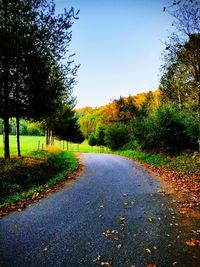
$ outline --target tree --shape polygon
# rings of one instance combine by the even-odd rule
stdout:
[[[100,148],[105,145],[105,139],[104,141],[105,133],[105,127],[104,125],[100,123],[97,127],[96,132],[95,130],[96,143],[99,147],[100,145]]]
[[[24,117],[36,119],[50,115],[54,101],[57,96],[56,92],[53,87],[48,86],[50,69],[52,65],[58,65],[58,62],[65,56],[71,37],[71,31],[69,31],[76,16],[73,9],[60,15],[55,15],[55,6],[53,2],[49,3],[45,0],[39,0],[35,1],[31,0],[27,1],[14,0],[14,1],[3,0],[1,3],[0,18],[1,25],[0,30],[0,80],[1,84],[0,99],[0,117],[2,117],[4,122],[4,157],[10,159],[9,146],[9,117],[16,117],[18,152],[20,156],[19,135],[19,121],[20,117]],[[67,67],[67,71],[73,76],[75,74],[77,66],[73,68],[68,67],[74,62],[69,58]]]
[[[98,110],[96,109],[93,110],[89,112],[83,113],[80,114],[79,112],[79,117],[78,121],[82,132],[85,138],[88,139],[91,134],[92,133],[96,131],[97,126],[101,120],[101,116]]]
[[[184,67],[189,70],[189,74],[187,78],[190,82],[191,86],[191,90],[195,91],[197,100],[198,98],[197,108],[199,131],[199,136],[198,140],[199,144],[199,151],[200,149],[200,4],[198,0],[196,1],[183,0],[181,1],[176,1],[166,9],[174,18],[175,20],[173,24],[175,28],[175,30],[169,39],[166,49],[167,53],[165,55],[166,68],[169,68],[170,65],[176,64]]]
[[[127,128],[123,125],[118,126],[114,125],[107,127],[105,133],[105,142],[106,146],[107,146],[112,150],[118,150],[122,148],[128,141],[129,140],[129,136],[127,133]]]
[[[81,143],[85,140],[80,130],[80,127],[77,122],[77,117],[75,116],[75,112],[71,110],[72,109],[68,106],[63,105],[63,106],[59,108],[59,109],[52,119],[49,126],[53,137],[55,136],[59,139],[68,141],[76,143]]]
[[[160,82],[160,86],[159,86],[162,93],[162,100],[165,104],[166,100],[167,102],[171,102],[178,106],[180,111],[181,110],[189,106],[190,108],[195,105],[194,104],[196,99],[196,94],[195,90],[192,90],[192,86],[190,70],[185,66],[179,62],[180,63],[175,63],[168,67],[162,77]],[[197,107],[197,102],[196,104],[196,109]]]
[[[96,144],[96,138],[94,134],[95,133],[91,133],[90,137],[89,135],[88,144],[91,146],[95,146]]]

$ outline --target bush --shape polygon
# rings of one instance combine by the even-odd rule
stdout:
[[[67,152],[55,153],[44,152],[36,152],[33,156],[29,157],[15,158],[11,159],[11,161],[5,161],[1,158],[0,165],[0,197],[1,195],[0,203],[3,203],[6,198],[14,194],[19,194],[32,188],[36,188],[46,184],[50,184],[54,183],[58,180],[57,175],[60,173],[65,172],[64,176],[75,169],[77,165],[77,161],[71,153]]]
[[[198,126],[198,119],[197,114],[193,113],[189,113],[191,114],[185,114],[183,118],[183,122],[185,129],[185,133],[189,140],[189,148],[198,150],[198,135],[199,131]]]
[[[142,149],[145,149],[149,151],[155,151],[167,153],[171,154],[175,154],[184,150],[190,148],[191,144],[190,140],[186,131],[185,125],[183,121],[183,117],[176,107],[172,105],[164,105],[155,110],[154,114],[140,121],[133,122],[132,128],[133,126],[134,135],[136,139],[141,145]]]
[[[118,150],[122,148],[128,141],[129,137],[126,127],[124,125],[118,126],[114,126],[114,125],[107,128],[105,134],[105,142],[106,146],[107,146],[112,150]]]

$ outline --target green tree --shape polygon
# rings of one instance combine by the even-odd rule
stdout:
[[[88,144],[91,146],[95,146],[96,144],[96,138],[94,133],[91,133],[88,140]]]
[[[183,116],[176,107],[172,105],[167,104],[161,106],[155,110],[153,114],[141,120],[134,121],[132,125],[133,134],[136,139],[141,146],[142,149],[150,151],[162,152],[168,154],[175,154],[185,150],[191,148],[191,143],[188,134],[186,133],[186,129],[185,125],[183,121]]]
[[[65,56],[71,37],[71,31],[68,30],[72,25],[73,21],[76,17],[73,8],[70,11],[60,15],[55,15],[55,6],[53,2],[49,4],[46,0],[26,1],[15,0],[11,2],[6,0],[2,0],[0,12],[0,37],[0,69],[1,73],[0,110],[0,117],[2,117],[4,122],[4,157],[10,159],[9,146],[9,117],[16,117],[18,152],[20,156],[19,133],[19,121],[20,117],[25,117],[35,119],[50,115],[54,101],[57,96],[57,92],[52,87],[48,86],[49,76],[52,65],[58,65],[58,62]],[[72,61],[69,57],[67,68],[67,73],[73,75],[75,70],[69,67]]]
[[[199,14],[200,12],[200,8],[199,1],[175,1],[173,5],[169,6],[167,9],[174,18],[174,24],[175,30],[170,37],[167,43],[166,51],[165,55],[166,69],[169,69],[170,66],[176,65],[183,68],[184,67],[188,72],[187,80],[190,84],[191,92],[195,92],[195,96],[197,100],[197,111],[199,130],[199,150],[200,148],[200,18]],[[179,85],[179,90],[183,90],[182,89]]]
[[[75,115],[75,112],[70,109],[69,106],[65,106],[63,105],[57,112],[56,117],[55,115],[51,123],[50,128],[52,132],[53,137],[55,136],[59,139],[68,141],[76,143],[81,143],[85,140],[80,130],[80,126],[78,125],[77,118]]]
[[[105,133],[105,127],[104,125],[100,123],[97,127],[96,132],[95,130],[96,144],[99,146],[104,146],[105,144],[105,139],[104,141]]]
[[[106,146],[107,146],[112,150],[117,150],[122,149],[123,146],[127,143],[129,139],[129,135],[127,133],[127,128],[123,125],[118,126],[114,125],[110,125],[112,126],[107,127],[105,133],[105,142]]]

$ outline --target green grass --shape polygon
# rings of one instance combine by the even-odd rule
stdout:
[[[61,152],[57,153],[53,152],[39,151],[41,152],[34,152],[32,156],[17,158],[13,157],[11,161],[4,161],[2,158],[0,161],[0,204],[4,204],[8,205],[14,203],[22,198],[26,198],[30,196],[35,192],[54,185],[59,181],[64,179],[68,174],[76,169],[78,165],[78,161],[72,152]]]
[[[136,160],[150,164],[158,167],[165,166],[171,161],[163,156],[164,155],[158,154],[152,154],[142,151],[132,150],[128,150],[126,151],[117,151],[116,153]]]
[[[134,150],[129,150],[125,151],[119,151],[113,152],[136,160],[137,160],[141,162],[147,163],[157,167],[164,167],[177,172],[185,174],[189,176],[193,176],[194,175],[198,177],[200,172],[200,154],[196,153],[184,153],[173,157],[169,157],[165,155],[161,154],[153,154],[142,151]]]
[[[45,137],[43,136],[22,136],[20,137],[21,143],[21,154],[24,155],[30,154],[33,150],[38,150],[38,144],[40,141],[40,149],[42,149],[42,143],[45,148]],[[69,151],[73,151],[75,152],[79,150],[79,152],[93,152],[97,153],[99,150],[98,146],[93,147],[89,146],[86,140],[83,143],[78,146],[77,144],[69,143],[68,146]],[[16,147],[16,137],[12,135],[11,134],[9,138],[10,142],[10,149],[11,155],[15,155],[17,154]],[[64,148],[63,146],[63,142],[56,139],[54,145],[62,150],[67,150],[66,142],[64,142]],[[3,137],[4,136],[0,135],[0,157],[4,156],[3,155]]]

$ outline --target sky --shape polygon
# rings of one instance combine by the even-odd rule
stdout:
[[[75,11],[80,10],[79,19],[75,21],[72,27],[72,40],[69,47],[70,54],[77,53],[74,57],[75,63],[81,65],[78,71],[77,82],[72,93],[77,97],[77,108],[89,106],[96,107],[104,105],[121,96],[127,96],[158,89],[160,74],[160,68],[163,63],[161,55],[164,49],[164,42],[167,38],[172,23],[172,19],[163,9],[167,2],[163,0],[55,0],[56,8],[57,13],[63,12],[64,8],[68,10],[73,6]]]

